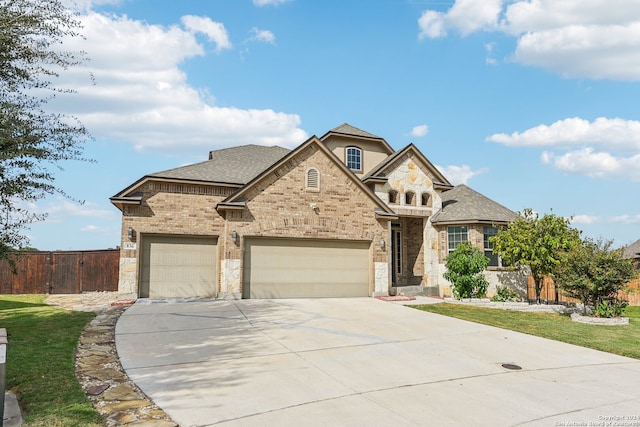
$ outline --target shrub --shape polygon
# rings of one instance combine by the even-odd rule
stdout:
[[[481,274],[489,263],[489,259],[478,249],[465,242],[459,244],[454,251],[450,253],[446,259],[446,265],[447,271],[444,275],[445,279],[452,283],[454,296],[459,299],[464,298],[479,298],[484,297],[489,284],[484,276]]]
[[[497,286],[495,291],[497,292],[495,296],[493,296],[491,300],[495,302],[499,302],[516,301],[520,299],[518,295],[515,291],[510,288]]]
[[[620,315],[627,303],[618,298],[619,291],[623,289],[626,283],[632,280],[637,275],[630,260],[623,258],[622,250],[611,250],[612,241],[585,239],[580,246],[575,247],[562,256],[562,260],[554,274],[555,283],[570,296],[578,299],[582,302],[585,314],[589,308],[599,317],[616,317]]]

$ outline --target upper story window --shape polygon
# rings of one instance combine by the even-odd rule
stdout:
[[[405,205],[415,205],[415,193],[411,192],[406,192],[405,195]]]
[[[388,193],[389,204],[397,204],[398,202],[398,192],[395,190],[390,190]]]
[[[357,147],[346,147],[346,164],[349,169],[356,171],[362,171],[362,150]]]
[[[497,228],[489,226],[485,226],[483,231],[484,239],[483,237],[484,243],[484,255],[490,259],[489,266],[499,266],[499,259],[498,255],[493,253],[494,245],[490,240],[491,237],[496,235],[498,231]]]
[[[421,198],[421,206],[425,206],[426,207],[430,206],[430,194],[428,193],[422,193]]]
[[[452,226],[448,228],[448,251],[451,252],[455,250],[458,245],[463,242],[468,242],[468,226]]]
[[[309,190],[319,190],[320,188],[320,175],[318,170],[314,168],[311,168],[307,170],[306,175],[306,189]]]

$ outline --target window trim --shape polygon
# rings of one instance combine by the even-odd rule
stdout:
[[[363,151],[360,147],[356,146],[347,146],[345,149],[345,165],[351,170],[355,172],[362,172],[363,170]],[[359,168],[355,168],[350,166],[350,151],[352,150],[357,150],[358,156],[358,160]]]
[[[501,262],[499,257],[493,253],[494,245],[493,243],[489,241],[489,238],[496,235],[498,233],[498,229],[492,226],[488,226],[484,225],[483,228],[483,252],[485,256],[490,259],[489,267],[501,267]],[[487,230],[492,230],[492,233],[488,235]],[[490,263],[495,258],[495,264]],[[490,254],[490,256],[487,255],[488,251]]]

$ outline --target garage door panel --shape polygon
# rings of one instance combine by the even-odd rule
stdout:
[[[140,296],[152,298],[177,298],[200,297],[212,297],[216,295],[217,281],[216,260],[217,240],[213,238],[190,237],[180,236],[143,236]]]
[[[370,242],[276,239],[246,239],[245,250],[243,292],[243,298],[282,298],[369,296],[369,250]]]

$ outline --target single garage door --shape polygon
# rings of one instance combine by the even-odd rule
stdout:
[[[370,242],[356,241],[335,241],[300,239],[256,239],[245,239],[245,249],[243,273],[243,298],[292,298],[315,297],[346,297],[369,296],[369,250]]]
[[[205,237],[168,236],[143,235],[142,240],[140,297],[157,299],[166,298],[215,297],[217,288],[216,259],[217,238]]]

